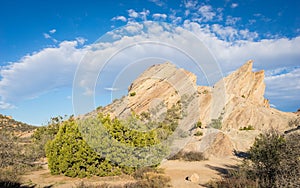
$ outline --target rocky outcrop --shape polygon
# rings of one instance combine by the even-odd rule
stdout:
[[[161,65],[155,65],[151,67],[137,78],[130,86],[128,90],[129,95],[128,99],[129,99],[128,107],[134,111],[138,113],[148,110],[151,106],[151,102],[156,101],[153,99],[157,99],[165,103],[166,107],[169,108],[180,100],[183,95],[191,94],[196,91],[196,76],[190,72],[183,69],[177,69],[176,66],[170,63],[166,63]]]
[[[226,89],[226,94],[228,95],[229,99],[236,97],[241,97],[257,106],[259,106],[270,107],[266,99],[265,101],[264,95],[265,89],[264,76],[264,72],[263,70],[256,72],[252,72],[253,62],[254,61],[250,60],[237,70],[228,76],[223,80],[225,85]],[[220,81],[215,85],[222,84],[224,83]]]
[[[222,87],[223,83],[225,86],[225,104],[223,108],[223,121],[222,128],[223,130],[230,129],[239,129],[250,125],[254,127],[259,130],[264,130],[269,129],[272,127],[277,129],[281,131],[285,130],[288,126],[289,121],[294,118],[294,114],[290,113],[282,112],[270,107],[268,100],[264,98],[265,87],[264,78],[264,71],[252,72],[253,61],[249,61],[237,70],[217,83],[214,87],[214,89]]]
[[[206,158],[215,157],[219,158],[233,155],[234,147],[234,145],[231,140],[229,136],[228,136],[223,132],[219,130],[215,129],[209,129],[205,130],[204,135],[201,139],[202,140],[196,139],[195,139],[189,142],[182,151],[185,153],[193,151],[200,152],[204,154],[202,155]]]
[[[198,86],[199,99],[200,119],[204,125],[208,126],[211,122],[212,119],[222,118],[222,130],[237,129],[251,125],[252,126],[259,130],[264,130],[269,129],[272,127],[282,131],[288,127],[288,122],[296,116],[291,113],[282,112],[273,108],[270,108],[269,101],[264,98],[265,87],[264,78],[264,71],[252,72],[253,61],[249,61],[237,70],[218,82],[212,87],[208,87]]]
[[[105,113],[110,113],[112,117],[125,117],[133,111],[138,114],[154,111],[159,115],[163,114],[174,105],[180,103],[187,118],[181,120],[181,124],[185,125],[189,127],[198,121],[202,121],[202,127],[211,127],[216,119],[221,122],[220,130],[209,132],[210,129],[203,129],[204,135],[201,139],[192,140],[186,147],[186,151],[190,150],[203,152],[207,156],[224,157],[222,156],[232,155],[234,149],[241,150],[246,150],[253,143],[254,139],[260,132],[272,128],[277,129],[282,132],[288,128],[288,123],[297,117],[297,114],[293,113],[282,112],[276,109],[270,107],[268,100],[264,98],[265,87],[264,78],[264,71],[252,72],[253,61],[248,61],[237,70],[219,81],[213,87],[207,86],[197,86],[196,82],[197,78],[194,74],[183,69],[178,69],[175,65],[168,63],[154,65],[141,74],[128,88],[128,95],[101,109]],[[256,131],[248,132],[243,132],[238,130],[251,125]],[[250,138],[244,142],[239,139]]]

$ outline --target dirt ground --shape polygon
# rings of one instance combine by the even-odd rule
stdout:
[[[205,161],[194,162],[180,161],[177,160],[173,161],[166,161],[160,166],[165,169],[165,174],[171,177],[171,183],[174,188],[195,188],[204,187],[205,184],[212,180],[221,178],[220,174],[226,173],[226,169],[230,169],[241,161],[235,157],[229,157],[227,158],[223,158],[221,159],[215,158]],[[199,182],[195,183],[186,180],[187,177],[193,174],[193,173],[197,173],[199,176]]]
[[[48,170],[46,164],[41,170],[30,172],[29,173],[22,176],[22,182],[24,182],[25,183],[22,185],[28,186],[34,186],[40,188],[49,188],[47,187],[56,188],[72,188],[81,187],[81,185],[89,186],[90,185],[100,185],[104,184],[115,185],[122,185],[126,183],[134,181],[135,180],[131,177],[126,175],[122,176],[104,177],[99,177],[85,178],[79,179],[81,178],[72,178],[61,175],[51,175],[49,170]]]
[[[220,159],[216,158],[212,158],[209,160],[196,162],[192,162],[173,160],[163,162],[161,166],[164,170],[166,175],[171,176],[171,183],[172,187],[177,188],[195,188],[204,187],[204,184],[211,180],[220,178],[222,173],[226,173],[226,169],[232,168],[232,166],[237,164],[241,161],[235,157],[228,157]],[[42,170],[35,171],[30,173],[23,176],[23,180],[24,184],[29,186],[36,185],[36,187],[43,187],[64,188],[77,187],[82,184],[83,181],[85,185],[99,185],[107,183],[108,184],[118,185],[123,184],[134,181],[131,177],[127,176],[105,177],[98,177],[79,179],[81,178],[71,178],[59,175],[51,175],[49,171],[45,165]],[[193,174],[193,173],[197,173],[199,176],[199,182],[195,183],[186,180],[186,176],[187,177]]]

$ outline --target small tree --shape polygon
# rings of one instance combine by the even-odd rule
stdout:
[[[237,168],[229,170],[229,173],[220,181],[213,182],[207,185],[210,187],[220,187],[224,188],[239,187],[264,187],[268,188],[285,187],[300,187],[300,180],[299,176],[300,172],[300,136],[299,132],[286,135],[282,135],[278,132],[272,129],[271,131],[260,135],[256,138],[254,145],[249,149],[249,157],[244,160],[242,165],[237,166]]]
[[[249,152],[252,165],[252,172],[255,178],[258,179],[259,183],[262,187],[270,187],[291,186],[300,185],[299,175],[300,171],[300,139],[299,134],[295,135],[290,135],[286,138],[282,135],[280,135],[277,131],[273,130],[265,134],[262,134],[256,139],[254,144],[251,148]]]
[[[47,143],[46,148],[46,154],[48,159],[48,163],[50,170],[52,174],[63,174],[67,176],[74,177],[83,177],[95,175],[100,176],[106,176],[120,174],[121,171],[118,167],[111,164],[106,160],[89,147],[82,137],[78,129],[78,125],[76,124],[75,120],[71,119],[70,120],[63,122],[59,129],[55,139]]]

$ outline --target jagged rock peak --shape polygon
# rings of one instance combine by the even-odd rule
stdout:
[[[269,107],[269,105],[268,101],[264,98],[265,89],[264,76],[265,78],[264,71],[264,70],[259,71],[257,72],[253,72],[252,70],[253,64],[253,60],[250,60],[247,62],[242,66],[224,79],[224,83],[226,88],[226,93],[233,96],[245,98],[245,99],[262,106]]]

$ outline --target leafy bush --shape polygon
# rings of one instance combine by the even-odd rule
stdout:
[[[195,124],[194,128],[202,128],[202,123],[203,122],[199,121]]]
[[[251,148],[249,152],[253,168],[252,171],[254,175],[258,180],[260,185],[264,186],[268,186],[275,187],[300,185],[300,181],[299,177],[300,171],[300,134],[292,134],[285,137],[274,130],[266,134],[261,135],[256,139],[254,144]]]
[[[46,144],[46,153],[48,160],[48,164],[52,174],[62,174],[73,177],[82,177],[95,175],[102,176],[114,175],[122,173],[130,174],[141,167],[150,165],[155,167],[163,159],[167,152],[167,148],[158,137],[157,129],[146,131],[138,131],[140,125],[135,121],[138,121],[137,116],[133,115],[126,120],[111,119],[109,115],[98,114],[98,117],[89,117],[76,121],[72,119],[65,121],[59,126],[59,130],[55,138]]]
[[[240,128],[239,130],[243,131],[244,130],[255,130],[255,129],[252,125],[248,125],[247,127]]]
[[[130,95],[130,97],[132,97],[136,95],[136,92],[131,92]]]
[[[66,117],[66,115],[64,119],[62,116],[58,116],[58,117],[51,118],[47,126],[42,126],[36,129],[33,135],[32,136],[33,141],[35,145],[35,151],[37,154],[39,158],[44,157],[46,157],[45,148],[47,142],[53,140],[57,133],[58,133],[60,124],[63,122]]]
[[[116,175],[122,173],[118,166],[113,165],[103,158],[88,146],[86,142],[83,139],[78,129],[78,125],[76,123],[74,119],[70,119],[70,120],[63,122],[59,129],[55,139],[47,143],[46,148],[46,153],[48,160],[48,164],[51,174],[63,174],[67,176],[74,177],[83,177],[95,175],[99,176],[103,176]]]
[[[221,181],[212,182],[207,186],[212,187],[300,187],[300,181],[299,177],[300,171],[300,133],[295,133],[284,136],[280,134],[276,131],[272,130],[272,131],[260,135],[256,138],[255,142],[249,151],[249,159],[245,159],[242,165],[238,166],[237,169],[229,171],[230,173],[224,177]]]
[[[221,129],[222,127],[222,117],[221,116],[217,119],[212,119],[210,125],[209,123],[209,127],[211,127],[217,129]]]
[[[203,134],[203,132],[202,131],[198,131],[193,135],[196,136],[202,136]]]
[[[149,131],[139,131],[139,125],[134,122],[136,117],[134,116],[126,120],[111,119],[109,116],[105,116],[99,113],[98,117],[87,118],[78,122],[80,125],[80,130],[84,138],[94,150],[100,153],[105,154],[105,158],[119,165],[125,173],[132,173],[137,168],[144,166],[155,166],[160,163],[163,158],[165,157],[168,150],[166,146],[159,137],[158,129],[154,129]],[[138,127],[138,130],[131,127]]]

